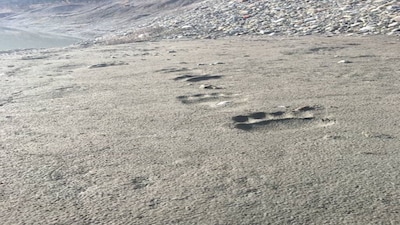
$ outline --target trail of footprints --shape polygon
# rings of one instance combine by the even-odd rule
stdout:
[[[286,108],[282,110],[270,112],[254,112],[246,114],[234,116],[230,119],[232,119],[233,128],[245,131],[250,131],[264,129],[274,130],[274,131],[278,130],[295,129],[309,127],[326,127],[335,124],[335,121],[327,118],[322,106],[314,105],[316,106],[305,106],[294,108]],[[224,106],[231,102],[229,100],[239,95],[238,94],[215,92],[209,93],[202,93],[190,95],[183,95],[176,97],[182,104],[205,104],[212,107]],[[173,81],[198,82],[219,79],[223,77],[219,75],[181,75],[174,78]],[[170,69],[162,71],[168,73],[186,71],[186,67],[184,70],[176,69]],[[211,88],[216,86],[207,84],[205,87],[212,87],[204,89],[221,89],[219,88]]]

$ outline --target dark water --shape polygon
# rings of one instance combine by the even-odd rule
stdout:
[[[81,40],[79,39],[42,33],[38,33],[19,30],[10,28],[0,27],[0,50],[24,49],[27,48],[42,48],[61,47],[68,46]]]

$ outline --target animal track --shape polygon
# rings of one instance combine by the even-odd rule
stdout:
[[[46,94],[48,98],[54,99],[59,98],[63,98],[71,94],[81,91],[86,90],[80,86],[73,84],[74,85],[66,86],[62,86],[54,89],[47,93]]]
[[[187,71],[190,69],[183,67],[185,68],[165,68],[160,70],[156,70],[156,72],[170,73],[181,72]]]
[[[150,183],[152,182],[150,182],[148,177],[140,176],[133,178],[132,181],[131,180],[134,189],[141,189],[146,187],[152,184]]]
[[[186,80],[188,82],[196,82],[210,80],[215,79],[219,79],[223,76],[219,75],[184,75],[174,78],[173,80],[177,81],[180,80]]]
[[[13,97],[7,97],[9,98],[1,99],[0,100],[0,107],[13,102]]]
[[[111,62],[109,63],[101,63],[92,65],[88,67],[89,69],[98,68],[108,67],[113,66],[128,65],[128,63],[122,62]]]
[[[314,54],[326,54],[326,52],[328,52],[340,50],[346,48],[342,46],[318,46],[316,47],[306,48],[289,50],[280,52],[284,55],[297,55]]]
[[[204,103],[210,107],[214,107],[226,105],[230,101],[221,101],[224,100],[229,99],[235,96],[234,94],[226,93],[211,93],[207,94],[203,94],[185,95],[179,96],[176,98],[184,104],[193,104],[197,103],[198,104]]]
[[[248,131],[259,128],[269,128],[277,130],[287,129],[298,128],[306,126],[329,126],[334,124],[333,120],[322,118],[318,118],[316,115],[322,108],[318,106],[305,106],[303,107],[299,107],[292,110],[286,111],[279,111],[267,113],[265,112],[256,112],[246,115],[240,115],[232,117],[234,123],[234,127],[238,129]]]

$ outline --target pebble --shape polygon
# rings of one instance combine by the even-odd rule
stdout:
[[[341,61],[336,62],[340,64],[345,63],[351,63],[351,61],[345,60],[339,60]]]
[[[322,0],[309,0],[305,1],[291,0],[205,0],[194,4],[189,8],[159,17],[140,26],[147,31],[154,30],[150,35],[154,38],[174,39],[183,38],[196,38],[211,39],[229,36],[248,35],[291,36],[300,36],[316,34],[329,36],[338,35],[400,35],[400,1],[396,0]],[[135,31],[126,31],[125,33],[131,33]]]
[[[221,87],[208,84],[203,84],[198,88],[203,89],[223,89]]]
[[[222,62],[213,62],[215,63],[210,63],[210,65],[221,65],[225,63]]]
[[[229,101],[223,101],[216,104],[218,106],[226,106],[232,102]]]

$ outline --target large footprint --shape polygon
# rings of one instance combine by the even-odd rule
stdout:
[[[202,94],[186,95],[178,96],[177,98],[181,103],[186,104],[201,104],[206,105],[210,107],[216,107],[229,105],[232,102],[228,100],[231,99],[238,95],[239,94],[223,93],[209,93],[207,94]]]
[[[277,130],[299,128],[305,127],[320,126],[328,126],[333,125],[336,121],[329,119],[325,118],[321,118],[317,116],[317,112],[321,110],[322,108],[318,106],[304,106],[292,110],[286,111],[279,111],[267,113],[265,112],[256,112],[246,115],[240,115],[232,117],[234,123],[234,127],[241,130],[250,131],[255,129],[266,128],[273,130]]]

